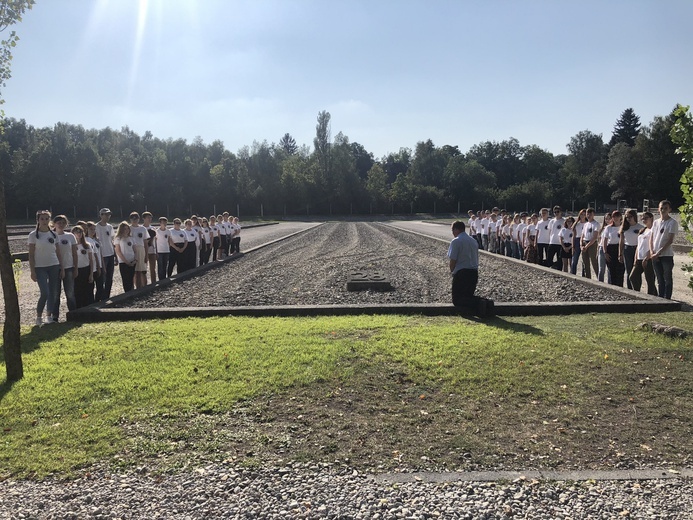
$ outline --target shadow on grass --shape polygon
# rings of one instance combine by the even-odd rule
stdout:
[[[78,323],[70,323],[67,322],[43,327],[33,327],[29,333],[22,334],[21,339],[22,343],[21,347],[22,355],[31,353],[40,348],[42,343],[52,341],[58,338],[81,325]],[[0,403],[11,390],[15,382],[4,381],[0,386]],[[1,370],[5,371],[4,363]]]
[[[510,322],[497,316],[492,318],[486,318],[482,319],[475,317],[467,317],[469,320],[492,327],[510,331],[541,336],[545,335],[544,331],[531,325]]]

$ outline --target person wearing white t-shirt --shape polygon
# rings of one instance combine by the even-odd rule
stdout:
[[[597,276],[599,270],[598,263],[598,246],[599,232],[600,225],[595,219],[595,210],[589,207],[586,211],[586,221],[583,226],[581,237],[581,252],[584,271],[584,276],[591,279],[591,267]]]
[[[615,211],[611,215],[612,219],[610,224],[602,230],[602,247],[605,253],[606,264],[609,271],[609,284],[623,287],[623,281],[625,270],[622,260],[619,253],[620,231],[622,215],[619,211]]]
[[[228,256],[229,241],[229,237],[227,235],[227,225],[229,216],[228,212],[224,212],[223,214],[218,216],[217,220],[217,224],[219,228],[220,244],[218,255],[218,260],[221,260],[227,256]]]
[[[586,209],[581,209],[578,214],[576,221],[574,224],[572,229],[573,233],[573,255],[571,260],[570,271],[574,276],[577,272],[577,268],[581,254],[581,242],[582,232],[586,219]]]
[[[155,283],[157,278],[157,259],[156,240],[154,239],[148,238],[145,242],[146,248],[146,260],[148,264],[149,270],[150,283]],[[156,231],[152,225],[153,217],[152,213],[146,211],[142,213],[142,219],[143,221],[142,226],[148,231]],[[151,238],[151,233],[148,234]]]
[[[101,287],[97,284],[96,301],[104,301],[109,299],[112,287],[114,270],[116,263],[115,249],[113,244],[114,234],[113,226],[109,222],[111,215],[110,209],[106,208],[102,208],[99,213],[100,219],[96,226],[96,235],[101,247],[103,262],[103,283]]]
[[[482,218],[480,223],[482,244],[482,249],[488,252],[489,246],[489,225],[491,220],[490,216],[491,212],[487,210],[484,217]]]
[[[184,263],[185,267],[184,270],[192,269],[196,267],[196,261],[198,257],[198,251],[199,235],[197,231],[193,229],[192,225],[193,223],[191,219],[186,219],[184,222],[185,229],[184,230],[186,236],[187,246],[184,255]]]
[[[129,216],[131,231],[130,237],[132,241],[136,258],[135,275],[134,282],[137,289],[147,285],[146,274],[148,269],[147,256],[147,251],[148,231],[140,223],[140,217],[139,213],[133,211]]]
[[[118,260],[118,265],[122,280],[122,283],[124,292],[128,292],[133,290],[134,286],[136,259],[136,255],[133,242],[131,235],[131,228],[128,222],[124,221],[119,224],[114,240],[115,249]]]
[[[560,233],[565,225],[565,220],[562,215],[563,215],[562,208],[559,206],[554,206],[553,211],[554,217],[549,222],[549,243],[547,251],[547,258],[546,265],[555,269],[561,270],[562,264],[562,246],[560,238]]]
[[[220,232],[219,227],[217,223],[217,219],[213,214],[210,218],[210,230],[212,238],[212,253],[211,257],[213,261],[218,261],[218,252],[220,248]]]
[[[92,247],[94,258],[94,269],[93,274],[94,278],[94,282],[96,289],[96,293],[99,294],[99,291],[103,291],[104,276],[103,275],[103,258],[101,250],[101,245],[96,234],[96,225],[93,221],[86,222],[87,228],[87,234],[86,238]],[[94,294],[91,302],[98,301]]]
[[[62,279],[62,284],[67,302],[67,306],[70,311],[76,309],[76,304],[74,290],[74,279],[77,274],[77,242],[74,235],[69,232],[65,232],[65,229],[68,225],[68,218],[64,215],[58,215],[54,219],[55,232],[57,236],[58,249],[61,259],[61,265],[64,271],[64,275]],[[57,300],[53,316],[55,322],[59,316],[59,310],[60,296],[58,292]]]
[[[570,261],[572,257],[573,240],[574,234],[573,227],[575,220],[573,217],[568,217],[565,221],[563,228],[560,230],[559,237],[562,249],[560,255],[562,263],[562,270],[566,273],[570,271]]]
[[[642,219],[644,226],[638,233],[638,243],[635,255],[635,261],[629,277],[633,290],[640,292],[642,285],[642,274],[646,275],[645,276],[648,288],[647,294],[657,296],[658,294],[654,270],[650,258],[650,251],[649,240],[653,224],[653,214],[649,212],[643,212]]]
[[[85,232],[81,225],[77,225],[72,228],[71,232],[75,236],[77,243],[77,263],[78,273],[75,279],[75,294],[76,308],[81,308],[93,303],[93,298],[94,278],[93,274],[94,268],[94,261],[93,250],[90,243],[86,239]]]
[[[537,263],[536,230],[538,222],[538,215],[534,212],[530,218],[528,224],[524,231],[524,237],[523,241],[524,247],[524,255],[523,257],[526,262],[533,263]]]
[[[644,226],[638,222],[638,215],[636,209],[631,209],[626,212],[621,226],[619,248],[619,256],[625,267],[625,275],[628,289],[633,289],[629,276],[635,261],[635,253],[637,248],[639,232]]]
[[[537,250],[537,263],[541,265],[547,265],[548,253],[548,248],[550,239],[549,220],[549,208],[542,208],[540,212],[541,219],[536,223],[536,235],[535,242]]]
[[[157,258],[158,280],[162,280],[169,276],[167,272],[170,254],[170,246],[169,241],[170,235],[170,231],[167,226],[167,218],[163,216],[159,218],[159,228],[156,229],[156,242]]]
[[[181,220],[178,218],[174,218],[173,223],[173,229],[170,230],[169,242],[170,250],[170,255],[167,272],[168,277],[171,277],[175,266],[178,274],[185,271],[186,267],[185,262],[185,253],[188,244],[186,234],[184,229],[181,229]]]
[[[667,200],[662,200],[659,204],[659,208],[660,218],[654,221],[649,241],[650,243],[651,258],[658,285],[658,295],[664,298],[671,299],[673,290],[673,278],[674,254],[672,246],[676,235],[678,231],[678,223],[670,216],[671,208],[671,203]]]
[[[40,293],[36,308],[36,326],[57,322],[57,313],[54,321],[53,317],[57,300],[59,304],[60,283],[62,270],[57,245],[57,235],[50,227],[51,213],[45,209],[36,212],[37,227],[28,235],[29,261],[31,279],[38,284]],[[46,322],[43,321],[43,311],[45,307],[47,313]]]
[[[203,236],[204,240],[204,246],[200,252],[200,265],[206,265],[209,261],[212,250],[213,234],[207,218],[203,217],[201,223],[201,232]]]
[[[528,225],[527,221],[528,219],[528,214],[525,212],[521,212],[519,218],[519,223],[515,226],[514,231],[514,236],[513,238],[515,243],[514,258],[521,260],[524,255],[524,233]]]
[[[240,253],[241,228],[238,217],[233,217],[231,224],[233,232],[233,237],[231,243],[231,253]]]

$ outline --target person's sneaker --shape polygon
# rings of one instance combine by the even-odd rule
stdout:
[[[58,323],[58,319],[53,317],[50,317],[46,320],[45,325],[56,323]]]
[[[40,327],[41,326],[42,326],[44,322],[43,323],[43,318],[40,316],[36,318],[36,320],[35,325]]]

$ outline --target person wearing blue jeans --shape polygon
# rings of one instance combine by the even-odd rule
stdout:
[[[674,254],[672,246],[675,237],[678,230],[678,222],[670,217],[671,207],[671,203],[667,200],[662,200],[659,204],[659,210],[661,217],[654,221],[649,239],[652,262],[657,281],[658,289],[658,295],[663,298],[671,299],[673,290],[673,278]]]
[[[32,280],[38,284],[40,293],[36,309],[37,314],[36,325],[40,326],[46,323],[53,323],[53,317],[57,311],[55,307],[55,295],[59,294],[60,286],[61,267],[57,247],[57,235],[50,227],[51,212],[43,210],[36,213],[37,224],[36,229],[28,235],[29,261]],[[43,313],[45,307],[48,315],[45,323],[43,320]]]

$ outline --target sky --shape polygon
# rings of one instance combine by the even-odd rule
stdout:
[[[633,108],[645,126],[656,116],[666,116],[677,103],[692,105],[693,0],[46,0],[39,0],[14,29],[21,38],[13,52],[12,77],[1,91],[6,115],[41,128],[63,122],[99,129],[127,127],[141,135],[148,130],[157,138],[220,140],[233,152],[256,141],[278,142],[288,131],[300,145],[312,146],[319,111],[329,111],[333,138],[339,131],[378,158],[430,138],[436,146],[457,145],[463,153],[477,143],[517,138],[521,145],[536,145],[555,154],[565,153],[569,139],[583,129],[602,134],[608,142],[617,119],[626,108]]]

